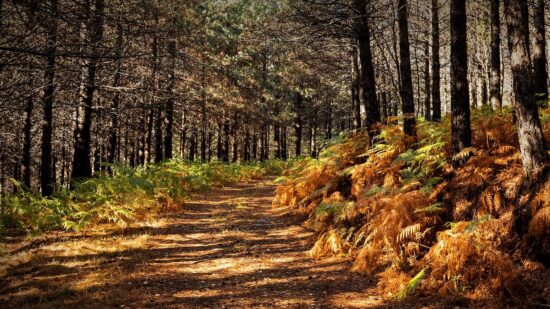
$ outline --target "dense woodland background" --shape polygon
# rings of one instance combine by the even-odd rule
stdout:
[[[513,102],[509,35],[500,1],[324,1],[320,0],[284,1],[101,1],[35,1],[1,1],[0,48],[1,69],[0,88],[0,181],[3,195],[13,190],[10,178],[22,181],[26,187],[49,194],[56,188],[69,186],[71,178],[89,177],[100,170],[102,162],[122,161],[135,166],[177,157],[193,160],[247,161],[308,155],[316,156],[330,139],[342,132],[368,127],[391,116],[409,115],[436,121],[452,110],[453,75],[451,54],[452,28],[466,41],[457,43],[458,77],[468,79],[458,99],[464,106],[498,108]],[[534,93],[547,94],[547,60],[545,50],[548,34],[544,24],[548,22],[548,1],[539,0],[519,5],[528,12],[530,58],[533,64]],[[451,2],[467,2],[467,28],[451,23]]]
[[[26,296],[20,292],[32,276],[18,276],[49,266],[47,249],[23,250],[13,259],[1,252],[17,252],[25,233],[33,235],[54,230],[68,238],[86,228],[143,224],[159,213],[173,216],[172,234],[192,228],[182,207],[192,194],[213,188],[278,175],[276,192],[267,184],[231,191],[235,201],[245,199],[256,206],[250,208],[216,195],[206,202],[217,204],[200,215],[211,218],[215,208],[224,214],[247,215],[250,220],[231,222],[231,228],[251,228],[258,208],[262,215],[272,208],[305,215],[298,218],[314,244],[309,252],[312,257],[336,256],[353,262],[352,270],[376,278],[376,295],[393,300],[421,294],[452,305],[545,306],[550,305],[550,159],[549,155],[550,125],[548,55],[550,0],[493,0],[124,0],[0,0],[0,244],[0,275],[6,287],[0,293],[12,307],[51,298],[53,306],[76,294],[85,299],[97,291],[124,294],[105,283],[99,290],[52,294],[39,288]],[[303,255],[303,246],[283,240],[279,245],[293,251]],[[212,244],[214,249],[235,249],[238,242]],[[202,236],[213,242],[212,222],[205,218],[208,228]],[[306,279],[327,297],[323,282]],[[323,279],[334,283],[340,274],[337,270]],[[55,290],[60,276],[45,283]],[[259,253],[271,257],[270,249],[258,246]],[[269,215],[273,227],[282,217]],[[94,271],[110,273],[102,263]],[[296,279],[285,272],[283,282]],[[78,241],[91,242],[84,234]]]

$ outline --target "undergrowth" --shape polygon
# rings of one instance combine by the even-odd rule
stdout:
[[[23,230],[30,234],[35,235],[47,230],[61,228],[73,230],[80,230],[91,225],[106,223],[113,223],[123,225],[142,220],[159,212],[172,209],[181,205],[192,193],[204,191],[236,182],[255,179],[268,175],[280,175],[286,163],[279,161],[270,161],[246,164],[200,163],[175,160],[145,167],[133,168],[120,163],[109,165],[110,173],[89,179],[78,181],[74,190],[58,190],[50,197],[44,197],[37,193],[32,193],[15,181],[16,193],[0,199],[0,235],[7,230]]]
[[[379,277],[378,289],[385,298],[402,298],[417,294],[436,293],[450,297],[465,297],[474,302],[516,302],[522,298],[521,305],[550,304],[550,288],[547,281],[550,271],[526,250],[521,250],[522,244],[537,244],[543,260],[550,257],[544,254],[550,252],[550,182],[542,185],[537,192],[528,196],[521,190],[524,180],[516,129],[513,123],[511,110],[495,111],[483,109],[472,112],[473,146],[452,157],[450,142],[450,121],[447,117],[440,123],[420,121],[417,126],[418,138],[405,137],[394,119],[389,119],[388,124],[381,127],[381,133],[371,146],[365,133],[358,133],[344,138],[342,142],[326,149],[318,159],[304,159],[282,174],[273,207],[290,207],[310,215],[306,224],[315,229],[315,243],[310,251],[311,256],[318,258],[329,255],[345,255],[354,260],[352,270]],[[532,218],[526,236],[521,238],[512,231],[514,223],[513,211],[521,202],[528,203]],[[544,109],[541,115],[546,139],[550,141],[550,109]],[[454,169],[450,162],[459,159],[466,164]]]

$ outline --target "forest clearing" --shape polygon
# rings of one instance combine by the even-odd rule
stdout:
[[[549,83],[550,0],[243,0],[0,0],[0,308],[546,308],[550,307],[550,119]]]

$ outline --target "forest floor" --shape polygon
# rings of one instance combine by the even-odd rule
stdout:
[[[304,219],[283,210],[271,209],[274,188],[271,179],[238,184],[197,195],[178,210],[167,213],[157,220],[137,227],[117,228],[109,227],[84,233],[49,233],[31,240],[16,237],[8,238],[9,261],[0,266],[0,308],[58,308],[62,307],[85,308],[263,308],[392,308],[396,306],[406,308],[433,306],[419,300],[393,304],[383,301],[375,292],[376,280],[349,271],[350,261],[344,257],[315,260],[308,256],[312,232],[300,226]]]

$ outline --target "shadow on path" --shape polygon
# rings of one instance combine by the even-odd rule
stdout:
[[[341,259],[311,260],[306,253],[310,247],[311,232],[299,226],[304,219],[270,208],[274,189],[269,181],[253,181],[215,190],[203,195],[198,195],[180,211],[166,215],[158,226],[140,227],[113,230],[103,234],[86,236],[77,235],[64,237],[34,245],[28,256],[15,266],[8,269],[8,273],[0,279],[0,302],[3,308],[19,308],[23,307],[44,308],[72,307],[77,308],[178,308],[335,308],[392,308],[391,304],[384,305],[374,292],[376,281],[349,272],[349,262]],[[20,250],[19,255],[24,254],[26,250]],[[411,307],[401,303],[400,307]]]

